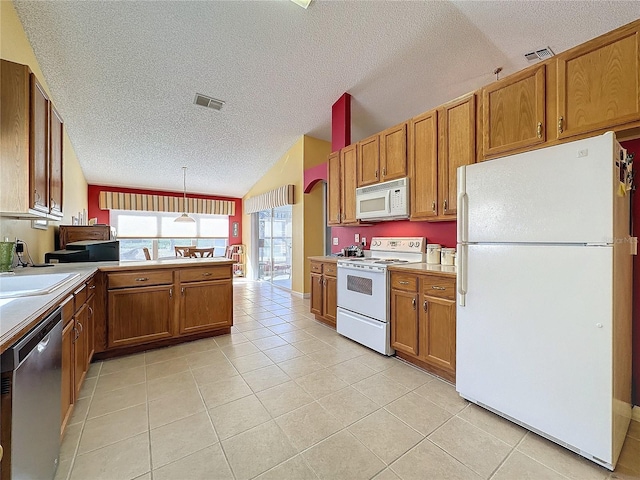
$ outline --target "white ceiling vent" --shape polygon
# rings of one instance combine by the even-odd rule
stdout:
[[[200,94],[196,94],[194,103],[197,105],[214,109],[219,111],[225,103],[224,101],[210,97]]]
[[[528,61],[539,60],[537,59],[544,60],[550,58],[555,55],[554,54],[550,47],[546,47],[546,48],[528,53],[524,55]]]

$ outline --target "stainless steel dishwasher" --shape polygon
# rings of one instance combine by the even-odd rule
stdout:
[[[11,480],[50,480],[54,478],[58,463],[60,440],[61,414],[62,313],[59,307],[12,347],[3,353],[0,362],[2,374],[2,395],[3,415],[11,413],[11,432],[2,432],[2,444],[9,447],[3,460],[3,477],[7,478],[5,468],[9,460]],[[5,405],[9,405],[10,412],[6,412]]]

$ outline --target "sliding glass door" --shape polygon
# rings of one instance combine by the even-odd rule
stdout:
[[[257,213],[258,219],[258,228],[254,231],[257,235],[258,253],[258,279],[270,282],[291,290],[292,248],[292,206],[288,205],[268,210],[264,210]]]

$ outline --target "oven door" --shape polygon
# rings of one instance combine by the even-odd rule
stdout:
[[[372,270],[342,265],[338,265],[337,272],[337,301],[338,307],[370,317],[382,322],[388,322],[388,317],[389,293],[387,287],[387,274],[386,269]]]

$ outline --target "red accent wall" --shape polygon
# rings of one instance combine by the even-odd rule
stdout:
[[[351,94],[345,93],[332,105],[332,152],[335,152],[348,145],[351,144]]]
[[[304,193],[309,193],[313,188],[317,182],[322,180],[327,181],[328,169],[328,163],[327,162],[304,170]]]
[[[431,223],[433,222],[413,222],[406,220],[399,221],[384,222],[377,224],[373,224],[369,226],[335,227],[332,228],[332,238],[337,237],[339,244],[336,246],[332,244],[331,249],[332,253],[337,253],[344,247],[355,244],[354,237],[356,233],[368,240],[365,249],[369,249],[371,237],[426,237],[429,243],[437,243],[447,247],[456,247],[456,221]]]
[[[633,400],[634,405],[640,405],[640,255],[634,256],[633,265],[633,345],[632,350]],[[633,236],[640,236],[640,191],[636,190],[633,194],[632,199],[632,214]],[[640,168],[640,138],[635,140],[621,143],[627,149],[628,153],[635,155],[634,168]],[[635,182],[637,186],[640,182],[640,175],[637,175]]]
[[[182,196],[184,192],[173,192],[149,190],[116,187],[110,186],[88,185],[88,218],[97,218],[97,223],[104,224],[109,224],[109,211],[99,209],[99,195],[101,191],[106,191],[128,193],[151,195],[169,195]],[[235,216],[229,216],[229,226],[228,241],[229,245],[233,244],[244,243],[242,240],[242,199],[240,198],[193,194],[186,193],[188,198],[198,198],[216,200],[227,200],[235,202]],[[233,238],[233,223],[238,222],[238,236]]]

